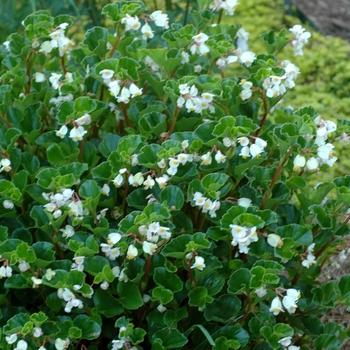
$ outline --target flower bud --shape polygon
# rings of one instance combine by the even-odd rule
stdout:
[[[267,240],[268,244],[273,247],[275,248],[278,247],[280,248],[283,244],[283,241],[279,235],[273,234],[269,234]]]

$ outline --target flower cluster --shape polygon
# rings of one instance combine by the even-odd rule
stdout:
[[[273,315],[277,315],[281,312],[285,312],[285,308],[289,314],[294,314],[297,308],[297,304],[301,296],[300,291],[292,288],[286,290],[286,295],[282,298],[282,302],[281,303],[280,297],[276,296],[272,301],[271,306],[269,310],[275,314]]]
[[[209,47],[205,44],[206,42],[209,38],[205,33],[200,33],[192,37],[193,41],[192,46],[191,44],[190,50],[192,55],[196,55],[195,54],[203,56],[207,55],[210,51]]]
[[[74,127],[70,130],[69,137],[70,138],[75,142],[80,141],[82,141],[84,136],[87,132],[83,126],[85,125],[89,125],[91,122],[91,116],[87,113],[86,113],[80,117],[73,122]],[[68,131],[67,125],[63,125],[60,129],[56,131],[56,136],[62,139],[64,138]]]
[[[316,258],[313,254],[314,249],[315,245],[315,243],[314,243],[310,245],[307,250],[307,254],[306,259],[305,258],[302,262],[302,265],[307,268],[308,268],[314,264],[316,264]]]
[[[74,293],[72,292],[67,288],[59,288],[57,291],[57,296],[61,299],[63,299],[66,303],[64,310],[65,312],[70,313],[72,309],[72,308],[76,307],[80,309],[83,308],[83,304],[81,300],[77,298],[76,297]]]
[[[168,240],[171,238],[171,233],[170,228],[163,226],[158,222],[154,222],[148,225],[143,225],[139,227],[138,231],[141,236],[145,237],[145,238],[148,243],[143,242],[143,250],[148,254],[152,255],[157,247],[150,248],[148,244],[149,242],[154,243],[158,243],[161,239]]]
[[[69,54],[72,49],[74,45],[74,42],[66,37],[65,36],[65,29],[67,28],[68,24],[69,23],[63,23],[56,27],[54,31],[49,34],[51,40],[47,41],[44,41],[40,46],[39,52],[43,53],[47,56],[54,48],[58,48],[59,52],[59,54],[62,58],[65,54]]]
[[[141,27],[141,22],[138,16],[132,16],[128,14],[123,18],[122,17],[121,23],[125,25],[125,31],[137,31],[141,28],[142,38],[145,40],[150,39],[154,37],[154,33],[151,27],[148,23],[148,20],[152,21],[157,26],[165,29],[169,29],[169,19],[167,14],[163,14],[161,10],[157,10],[150,14],[147,20],[145,20],[145,24]]]
[[[85,214],[83,206],[81,200],[75,194],[74,190],[68,189],[64,189],[57,193],[42,193],[43,198],[50,202],[46,204],[45,203],[44,207],[48,212],[52,213],[53,217],[56,219],[62,215],[62,207],[67,206],[69,211],[69,215],[77,217],[81,217]],[[72,236],[70,228],[68,226],[68,231],[63,232],[67,237]]]
[[[4,277],[11,277],[12,275],[12,269],[11,267],[7,265],[4,265],[0,267],[0,279]]]
[[[239,251],[241,253],[248,254],[249,250],[249,246],[252,242],[256,242],[258,241],[258,237],[256,229],[256,227],[248,227],[231,224],[230,226],[233,239],[231,243],[234,247],[238,245]]]
[[[265,147],[267,146],[267,142],[260,138],[255,138],[255,141],[252,145],[248,137],[239,137],[237,140],[242,147],[242,148],[239,155],[243,157],[242,158],[246,159],[246,158],[251,156],[253,158],[259,158],[264,151]]]
[[[291,28],[288,30],[293,33],[294,37],[292,41],[292,45],[294,50],[294,56],[302,56],[303,54],[303,49],[302,51],[303,45],[307,43],[309,38],[311,37],[311,33],[309,32],[305,32],[305,29],[300,25],[295,25]]]
[[[231,16],[235,14],[234,13],[239,3],[237,0],[215,0],[210,4],[209,8],[215,11],[216,10],[224,10],[226,14]]]
[[[211,199],[204,197],[202,193],[198,191],[194,193],[193,199],[195,203],[195,205],[201,208],[203,213],[208,213],[211,218],[215,218],[217,215],[216,216],[216,212],[220,207],[220,201],[216,200],[212,201]]]
[[[209,109],[210,113],[214,113],[215,109],[211,103],[212,103],[215,95],[207,92],[203,93],[199,96],[198,94],[198,90],[195,85],[190,86],[187,84],[179,84],[179,91],[181,96],[177,100],[177,104],[178,108],[186,107],[188,113],[193,112],[200,114],[204,110]]]

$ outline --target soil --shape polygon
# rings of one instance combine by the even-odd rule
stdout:
[[[284,0],[293,12],[293,5],[295,5],[299,16],[302,20],[309,21],[312,25],[318,29],[322,34],[336,36],[350,41],[350,0]]]

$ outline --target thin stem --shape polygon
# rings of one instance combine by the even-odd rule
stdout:
[[[122,203],[123,217],[127,216],[126,215],[126,199],[128,192],[128,187],[129,185],[127,180],[125,183],[125,185],[124,190]]]
[[[168,131],[168,135],[170,136],[174,130],[176,123],[179,112],[177,105],[174,112],[174,114],[171,125]]]
[[[131,127],[131,124],[127,113],[126,104],[124,103],[122,103],[122,109],[125,120],[126,125],[127,127]]]
[[[62,56],[61,59],[61,64],[64,75],[65,73],[66,75],[67,71],[66,69],[64,56]]]
[[[148,277],[151,264],[152,258],[152,256],[149,256],[146,263],[145,272],[144,279],[143,277],[144,288],[141,289],[145,289],[145,288],[147,284]]]
[[[115,51],[116,50],[119,43],[121,39],[121,33],[119,33],[118,28],[119,30],[119,25],[117,28],[117,37],[113,47],[110,53],[109,57],[112,58]]]
[[[184,17],[184,21],[183,25],[184,27],[187,23],[188,14],[190,2],[190,0],[187,0],[186,3],[186,7]]]
[[[83,139],[80,144],[80,150],[78,158],[79,162],[83,161],[82,160],[84,149],[85,142],[84,139]]]
[[[100,95],[99,100],[102,101],[103,101],[104,95],[104,90],[105,86],[103,85],[102,84],[100,91]]]
[[[269,199],[269,195],[273,188],[283,168],[285,163],[289,158],[293,150],[293,147],[290,147],[290,148],[283,160],[278,167],[273,177],[269,186],[269,188],[266,192],[264,196],[263,201],[261,205],[260,210],[262,210],[264,209],[268,199]]]
[[[219,13],[219,15],[217,24],[220,24],[222,18],[223,10],[221,9]]]
[[[265,122],[268,114],[267,105],[267,101],[265,96],[263,99],[264,110],[264,114],[259,126],[259,129],[257,129],[254,135],[256,137],[257,137]]]
[[[33,54],[33,51],[31,51],[27,59],[26,60],[26,74],[28,78],[28,80],[26,90],[26,94],[27,96],[30,92],[31,86],[31,72],[30,74],[31,66],[31,58]]]

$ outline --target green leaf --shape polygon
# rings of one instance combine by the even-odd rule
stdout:
[[[249,288],[250,284],[251,274],[249,270],[245,268],[241,268],[233,272],[228,282],[228,292],[235,294],[242,294],[245,292],[249,292]]]
[[[95,27],[88,29],[82,42],[82,44],[86,47],[93,53],[97,55],[101,58],[103,59],[107,52],[107,41],[109,33],[107,29],[103,27]]]
[[[108,318],[110,318],[123,313],[124,309],[122,305],[119,300],[114,297],[109,291],[102,290],[100,287],[99,289],[97,289],[93,295],[93,301],[99,312]]]
[[[164,286],[157,286],[159,287],[155,287],[152,291],[152,300],[154,301],[158,301],[162,304],[164,305],[167,304],[173,300],[174,295],[172,291],[163,287]]]
[[[117,149],[119,143],[120,137],[121,136],[109,133],[104,137],[104,138],[100,144],[98,148],[98,149],[105,158],[108,158],[111,153]]]
[[[165,349],[171,349],[180,348],[184,346],[188,341],[188,339],[181,333],[176,329],[172,329],[164,328],[166,329],[159,330],[153,334],[152,339],[153,340],[160,338]]]
[[[200,308],[204,308],[207,302],[211,302],[213,300],[208,294],[207,288],[203,286],[197,286],[189,292],[189,305],[191,306],[195,306]]]
[[[154,279],[155,283],[164,287],[165,288],[170,290],[175,293],[181,291],[183,287],[183,284],[181,280],[177,275],[167,271],[167,269],[163,267],[157,267],[154,271]]]
[[[96,322],[89,318],[88,316],[84,315],[78,315],[78,316],[74,318],[73,323],[75,327],[82,330],[82,334],[80,338],[84,339],[91,340],[95,339],[99,337],[101,333],[101,326]]]
[[[185,257],[186,253],[186,247],[187,245],[192,239],[191,235],[185,234],[184,234],[177,237],[173,238],[170,242],[165,245],[161,252],[162,255],[166,257],[170,257],[182,259]]]
[[[212,303],[205,306],[204,311],[204,316],[208,322],[212,320],[220,322],[226,322],[238,315],[241,308],[241,302],[238,297],[228,294],[223,294],[218,299],[214,299]]]
[[[160,200],[163,204],[167,205],[170,209],[174,209],[179,210],[183,207],[184,203],[184,195],[182,191],[177,187],[172,185],[169,185],[161,191],[160,196]]]
[[[292,224],[280,227],[277,228],[276,233],[278,235],[282,238],[290,238],[302,245],[309,245],[311,244],[313,240],[312,235],[312,231],[307,227],[301,225],[295,224]]]
[[[202,185],[208,192],[211,191],[217,191],[226,183],[229,178],[230,177],[226,174],[222,173],[212,173],[214,174],[209,174],[205,176],[202,180]]]
[[[126,309],[135,310],[143,305],[143,302],[142,297],[139,290],[136,285],[130,282],[119,282],[117,288],[117,292],[119,296],[120,300],[120,301]]]

